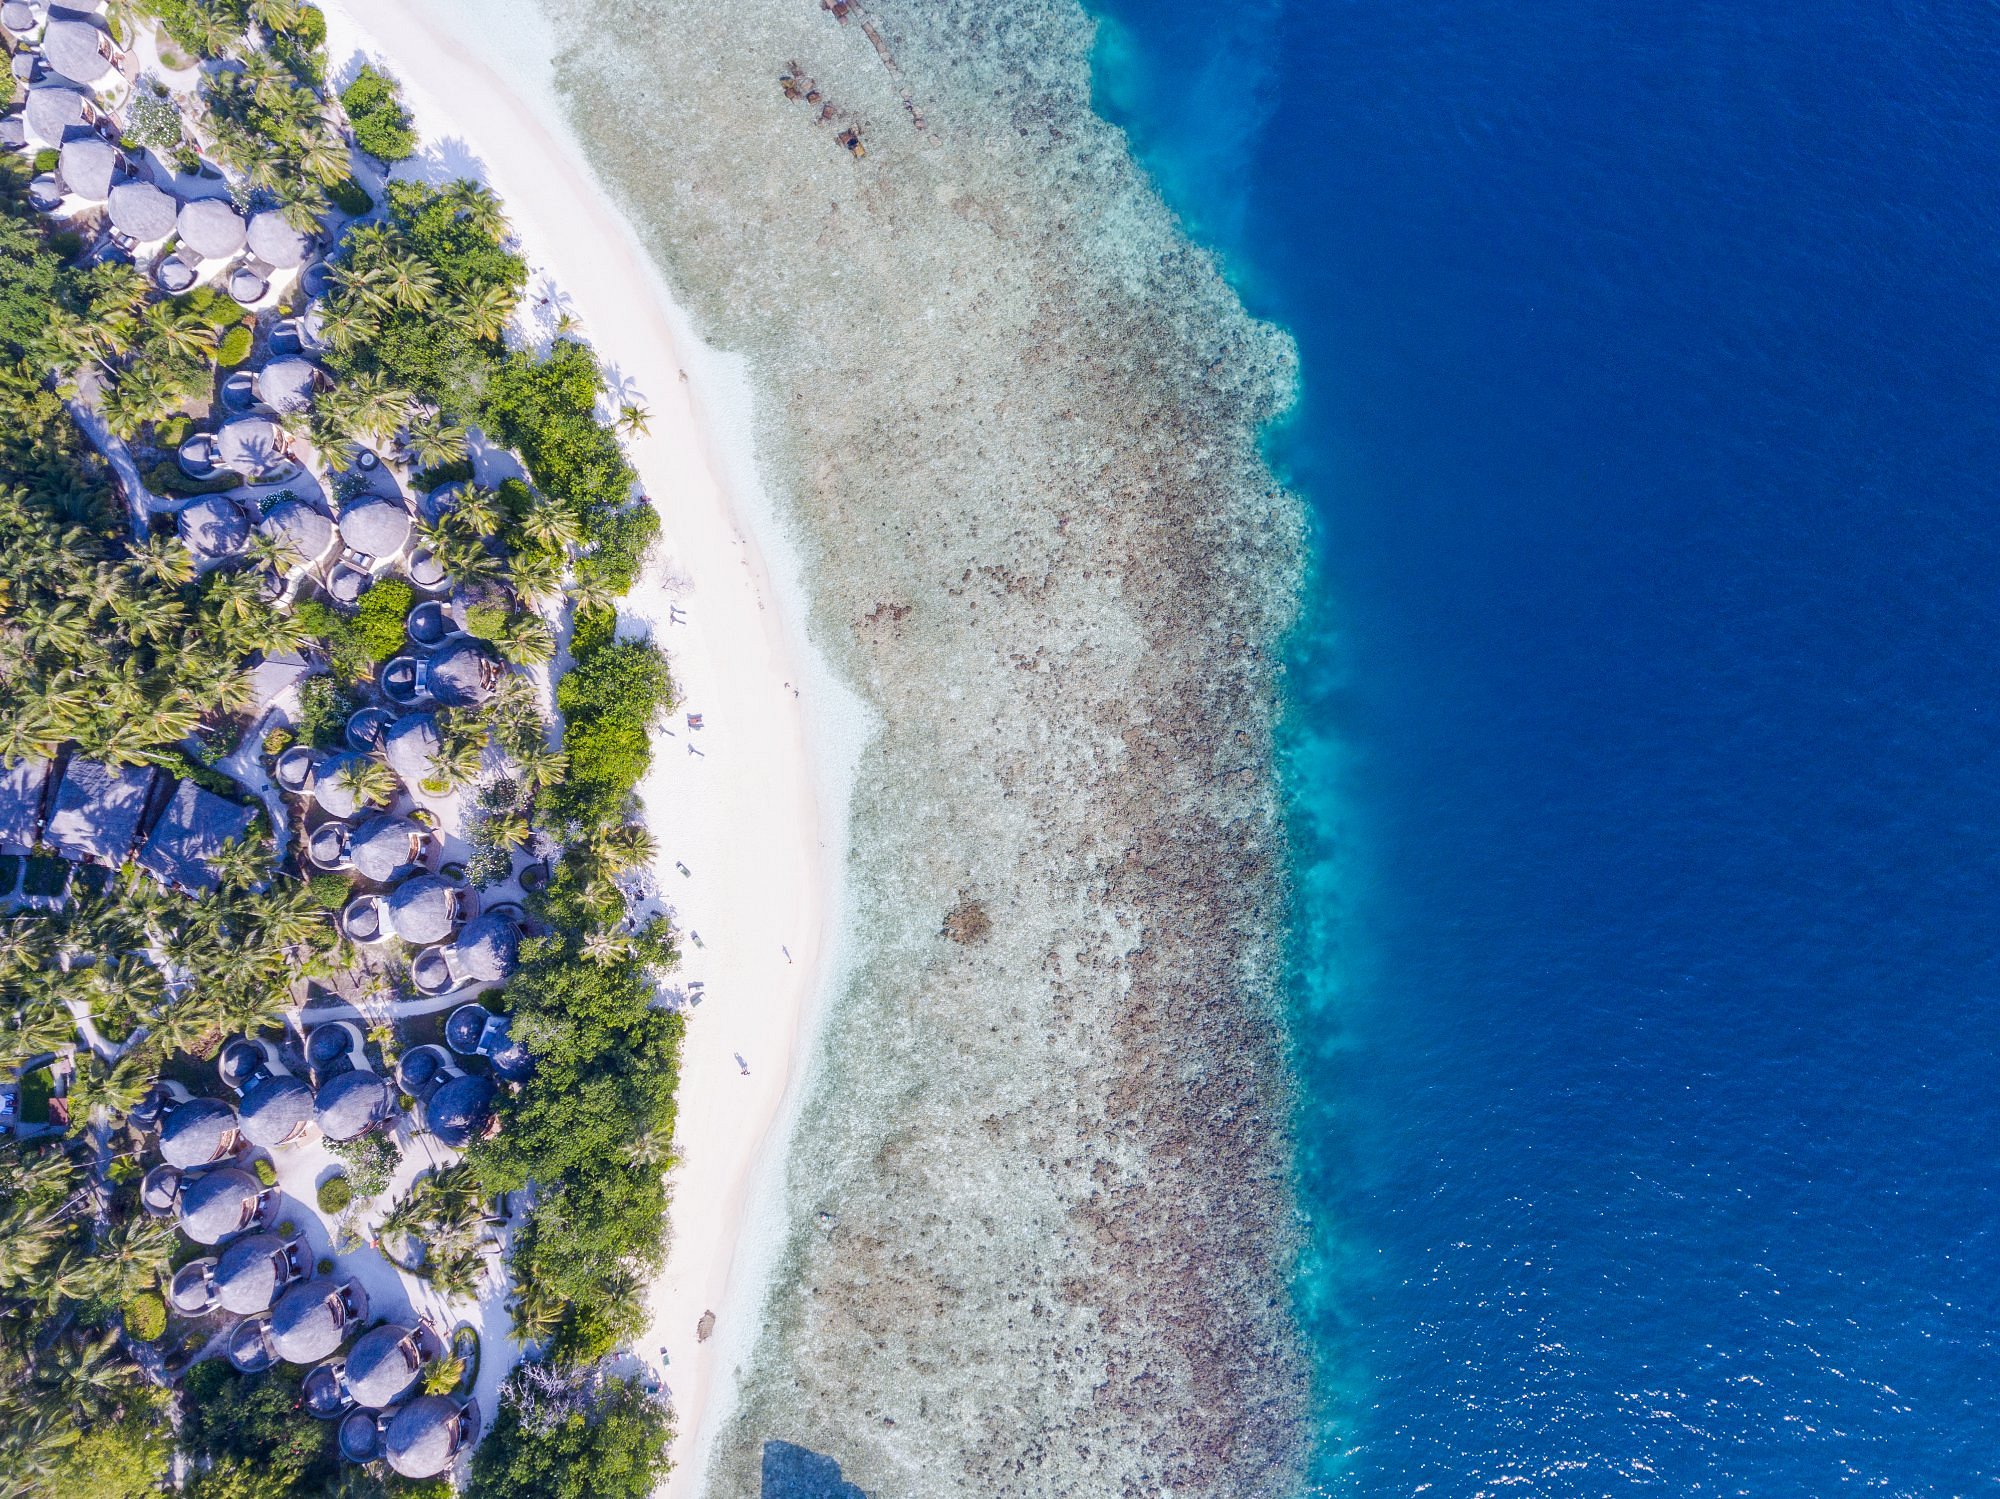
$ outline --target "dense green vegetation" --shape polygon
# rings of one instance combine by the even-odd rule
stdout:
[[[527,1373],[511,1379],[494,1425],[474,1457],[472,1490],[484,1499],[646,1499],[666,1471],[663,1443],[669,1426],[661,1403],[624,1379],[554,1381]]]
[[[598,1377],[596,1362],[642,1328],[639,1288],[660,1257],[682,1020],[653,1006],[657,971],[677,958],[665,921],[634,927],[621,881],[654,854],[632,798],[649,762],[648,727],[673,701],[665,662],[650,644],[614,641],[613,600],[632,583],[658,525],[612,432],[597,417],[604,379],[587,347],[565,336],[541,356],[501,340],[527,279],[498,203],[477,184],[389,184],[380,218],[341,232],[325,314],[335,386],[315,403],[311,436],[334,459],[356,440],[397,452],[461,488],[424,540],[468,599],[468,625],[518,666],[550,662],[556,642],[542,611],[565,597],[575,605],[574,668],[557,686],[563,742],[517,674],[482,709],[441,712],[435,787],[473,783],[490,747],[508,763],[481,788],[475,838],[501,878],[513,850],[529,845],[552,866],[506,999],[536,1072],[497,1101],[503,1128],[405,1196],[383,1229],[443,1291],[479,1290],[481,1219],[501,1193],[522,1213],[508,1266],[518,1332],[550,1362],[518,1377],[474,1468],[474,1494],[643,1495],[663,1470],[667,1411],[635,1387]],[[306,684],[299,738],[333,748],[361,685],[404,644],[409,585],[381,580],[348,613],[314,602],[271,608],[251,566],[196,570],[171,536],[138,537],[57,391],[83,388],[118,433],[169,449],[187,429],[186,408],[252,346],[239,309],[212,291],[160,298],[127,266],[78,267],[20,204],[20,163],[0,173],[0,755],[78,750],[233,789],[212,765],[246,730],[245,665],[253,653],[317,646],[336,673]],[[128,1339],[182,1339],[157,1297],[176,1239],[135,1207],[138,1141],[124,1119],[162,1072],[278,1015],[299,976],[327,976],[347,961],[330,920],[345,882],[272,870],[264,831],[217,861],[222,888],[195,902],[129,872],[84,871],[61,910],[0,919],[0,1068],[73,1042],[80,1007],[107,1037],[145,1036],[112,1064],[79,1047],[68,1134],[30,1152],[0,1146],[0,1499],[139,1495],[157,1488],[174,1444],[166,1395],[138,1375]],[[305,228],[357,193],[324,88],[323,18],[289,0],[152,0],[145,5],[189,52],[242,61],[209,77],[199,132],[255,196]],[[383,1484],[337,1462],[330,1425],[301,1418],[292,1370],[245,1378],[212,1359],[187,1371],[177,1401],[193,1499],[384,1493]],[[415,148],[392,81],[365,72],[343,97],[361,149],[389,158]],[[351,1175],[328,1184],[321,1206],[338,1213],[387,1184],[378,1141],[341,1148]],[[474,426],[518,452],[530,477],[486,488],[468,483],[467,436]],[[394,777],[367,759],[353,774],[362,801],[385,803]],[[190,977],[170,995],[153,953]],[[69,866],[31,859],[46,874],[61,888]],[[388,1492],[438,1494],[441,1486],[390,1483]],[[46,1104],[46,1071],[28,1089]],[[109,1208],[78,1210],[93,1190]]]
[[[360,149],[384,162],[393,163],[411,156],[419,140],[401,103],[400,92],[394,80],[365,63],[340,97]]]

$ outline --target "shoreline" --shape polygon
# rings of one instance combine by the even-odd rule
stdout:
[[[333,67],[344,70],[357,51],[376,58],[399,79],[429,148],[405,168],[484,177],[504,201],[531,267],[531,298],[571,313],[626,399],[649,410],[650,433],[627,438],[627,453],[663,522],[659,548],[620,611],[621,634],[649,632],[669,655],[678,699],[674,719],[654,734],[655,762],[639,791],[661,851],[652,878],[683,936],[683,958],[668,984],[689,1006],[679,1090],[667,1260],[646,1297],[654,1320],[635,1350],[671,1390],[677,1422],[667,1494],[698,1492],[708,1446],[730,1403],[717,1387],[742,1357],[775,1245],[776,1186],[817,1002],[834,971],[846,794],[857,733],[840,689],[805,641],[798,569],[756,488],[747,417],[748,385],[696,339],[655,269],[560,123],[427,17],[387,0],[336,0],[328,9]],[[697,409],[695,376],[725,407]],[[696,1326],[713,1311],[716,1335],[699,1340]]]

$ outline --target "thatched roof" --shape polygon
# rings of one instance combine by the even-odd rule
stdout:
[[[337,1074],[320,1087],[315,1102],[315,1111],[322,1132],[331,1140],[342,1141],[355,1138],[386,1117],[390,1102],[388,1085],[379,1075],[371,1071],[357,1069]]]
[[[414,1383],[420,1368],[414,1327],[389,1322],[364,1333],[347,1355],[345,1376],[348,1392],[358,1405],[380,1409],[396,1403]]]
[[[305,501],[295,497],[278,503],[259,522],[259,531],[279,543],[287,566],[296,567],[317,564],[329,554],[335,543],[335,529],[331,520]]]
[[[315,392],[319,372],[313,364],[303,358],[285,357],[273,361],[257,372],[254,383],[257,400],[282,413],[301,411],[308,407]]]
[[[318,766],[313,789],[314,798],[324,810],[337,817],[348,818],[357,814],[361,805],[347,779],[347,773],[369,757],[359,753],[344,753],[328,757]]]
[[[186,1170],[209,1164],[233,1150],[237,1117],[228,1104],[212,1099],[201,1098],[182,1103],[166,1114],[160,1130],[160,1146],[162,1157],[169,1165]]]
[[[448,1397],[427,1395],[415,1399],[395,1413],[388,1426],[385,1441],[385,1454],[392,1469],[408,1478],[428,1478],[443,1473],[450,1467],[459,1447],[457,1432],[460,1407]]]
[[[31,847],[40,831],[42,805],[50,764],[45,758],[27,756],[11,764],[0,762],[0,843],[22,847]]]
[[[182,541],[197,557],[220,558],[235,555],[244,549],[249,539],[251,523],[243,508],[225,495],[213,494],[196,499],[178,513],[177,526]]]
[[[348,844],[348,857],[356,873],[369,881],[386,884],[411,868],[413,843],[420,831],[415,823],[403,817],[378,816],[361,823],[353,832]]]
[[[272,654],[258,653],[249,664],[251,702],[256,710],[266,707],[284,691],[305,678],[310,670],[303,658],[290,650]]]
[[[516,923],[504,914],[488,913],[474,919],[463,928],[453,949],[453,966],[464,980],[475,982],[497,982],[505,978],[517,959],[521,933]]]
[[[425,663],[425,684],[434,699],[448,707],[475,707],[491,696],[496,682],[504,669],[497,654],[483,641],[471,636],[462,636],[447,644]]]
[[[174,233],[177,219],[177,204],[173,196],[148,181],[128,181],[112,187],[108,199],[108,215],[113,227],[139,243],[148,243],[163,240]]]
[[[276,423],[264,417],[245,416],[225,424],[215,435],[219,465],[253,476],[270,466],[281,454],[282,431]]]
[[[235,1167],[224,1167],[203,1173],[184,1184],[178,1203],[178,1211],[182,1230],[199,1243],[218,1244],[246,1227],[262,1189],[256,1178],[248,1172]]]
[[[222,1251],[213,1271],[212,1281],[222,1309],[242,1316],[267,1311],[292,1274],[285,1260],[287,1241],[274,1233],[255,1233],[239,1238]]]
[[[58,787],[44,833],[45,840],[68,858],[91,858],[110,863],[120,863],[130,852],[158,772],[148,766],[112,766],[74,756],[69,762]]]
[[[426,1126],[441,1142],[454,1149],[462,1149],[483,1132],[491,1116],[495,1087],[489,1078],[477,1075],[464,1075],[443,1084],[432,1093],[424,1108]]]
[[[280,1360],[297,1364],[314,1363],[338,1350],[349,1320],[340,1302],[338,1285],[328,1279],[312,1279],[290,1287],[280,1296],[270,1315],[269,1338],[273,1350]]]
[[[178,216],[178,234],[183,245],[205,260],[227,259],[242,250],[246,242],[246,223],[227,198],[210,197],[191,200],[181,206]]]
[[[310,250],[310,239],[293,228],[276,210],[266,210],[252,216],[247,224],[246,238],[251,253],[266,264],[278,269],[288,269],[303,264]]]
[[[111,59],[111,37],[89,20],[68,17],[49,20],[40,47],[50,67],[57,73],[80,84],[94,84],[112,73],[115,65]]]
[[[58,171],[64,186],[70,194],[92,203],[104,202],[110,195],[119,170],[120,156],[115,147],[94,135],[71,139],[61,146]]]
[[[434,774],[433,760],[442,744],[435,716],[429,713],[413,713],[397,719],[384,735],[383,750],[387,762],[408,785],[415,786]]]
[[[138,864],[164,883],[185,892],[198,893],[214,889],[219,884],[210,862],[229,843],[245,839],[256,817],[253,809],[202,789],[189,780],[180,783],[138,856]]]
[[[344,507],[339,518],[340,534],[347,545],[357,552],[376,558],[392,557],[401,551],[411,532],[413,519],[402,505],[371,494],[358,499]]]
[[[24,109],[23,120],[29,135],[46,146],[61,147],[70,130],[88,128],[91,110],[87,96],[78,89],[52,84],[36,85],[29,90]]]
[[[239,1106],[239,1118],[243,1136],[253,1145],[270,1149],[294,1137],[313,1118],[314,1102],[312,1091],[299,1078],[274,1072],[253,1084],[245,1091]]]
[[[422,874],[406,880],[388,895],[391,923],[399,939],[416,946],[424,946],[445,940],[452,933],[458,904],[454,887],[438,875]]]

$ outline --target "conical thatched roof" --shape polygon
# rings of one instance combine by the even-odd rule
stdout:
[[[349,1393],[357,1404],[378,1409],[392,1405],[407,1392],[417,1377],[420,1362],[415,1345],[414,1328],[390,1322],[369,1331],[358,1340],[347,1356],[345,1377]]]
[[[331,1140],[341,1141],[356,1138],[386,1116],[390,1102],[388,1085],[379,1075],[371,1071],[357,1069],[335,1075],[320,1087],[315,1103],[316,1113],[322,1132]]]
[[[334,546],[335,532],[333,524],[326,516],[303,500],[294,498],[278,503],[259,523],[260,532],[280,543],[287,563],[291,567],[309,566],[325,558]]]
[[[472,636],[462,636],[447,644],[428,660],[425,669],[425,686],[439,703],[453,707],[477,706],[491,696],[502,667],[499,657],[486,643]]]
[[[48,21],[41,45],[43,54],[51,68],[63,77],[81,84],[94,84],[110,75],[115,66],[110,56],[111,40],[107,33],[86,19],[59,18]]]
[[[434,758],[441,747],[441,739],[435,717],[429,713],[413,713],[397,719],[384,736],[383,750],[386,760],[407,785],[416,786],[434,774]]]
[[[149,182],[129,181],[113,186],[108,197],[108,216],[114,228],[143,244],[163,240],[174,233],[177,219],[177,204],[173,196]]]
[[[483,1132],[491,1116],[495,1087],[487,1077],[476,1075],[467,1075],[453,1079],[435,1090],[425,1104],[425,1125],[441,1142],[452,1148],[462,1149]]]
[[[286,222],[282,215],[273,209],[254,214],[248,222],[246,237],[250,252],[266,264],[278,269],[292,268],[302,265],[310,249],[310,240]]]
[[[182,244],[203,259],[219,260],[229,258],[242,250],[246,242],[246,223],[227,198],[212,198],[193,199],[182,206],[178,215],[178,233]]]
[[[313,1279],[291,1287],[279,1298],[270,1315],[269,1334],[271,1346],[281,1360],[297,1364],[313,1363],[335,1352],[343,1339],[348,1319],[339,1301],[338,1288],[332,1280]]]
[[[203,1173],[184,1184],[178,1203],[178,1212],[182,1229],[196,1242],[216,1245],[244,1228],[262,1188],[254,1176],[236,1167],[224,1167]]]
[[[256,373],[254,384],[257,398],[266,405],[282,413],[304,410],[309,406],[315,391],[319,370],[309,361],[295,356],[275,360]]]
[[[262,471],[276,461],[281,452],[282,432],[276,423],[264,417],[246,416],[227,423],[215,434],[220,465],[252,475]]]
[[[369,495],[358,499],[343,508],[339,518],[339,529],[344,542],[357,552],[376,558],[391,557],[400,552],[411,532],[412,520],[407,510],[401,505],[378,496]]]
[[[457,1452],[456,1427],[461,1407],[447,1397],[426,1395],[413,1400],[393,1415],[386,1434],[385,1454],[392,1469],[409,1478],[430,1478],[447,1471]]]
[[[238,1111],[243,1135],[253,1145],[269,1149],[291,1139],[313,1116],[313,1097],[310,1089],[296,1077],[274,1073],[253,1084],[245,1091]]]
[[[451,885],[439,876],[424,874],[409,878],[391,892],[388,899],[391,924],[400,939],[417,947],[443,941],[451,935],[457,907],[456,893]]]
[[[232,1136],[237,1126],[236,1113],[225,1103],[212,1099],[195,1099],[179,1105],[167,1113],[160,1129],[160,1146],[162,1157],[168,1164],[184,1170],[208,1164],[226,1154],[233,1146]]]
[[[90,112],[87,96],[77,89],[51,84],[33,86],[29,91],[24,109],[24,123],[30,136],[47,146],[61,147],[69,130],[87,128]]]
[[[413,841],[419,832],[415,823],[400,817],[376,817],[367,820],[354,830],[349,842],[348,855],[355,872],[368,881],[387,884],[411,867]]]
[[[119,154],[113,146],[96,136],[85,136],[69,140],[60,149],[59,175],[69,193],[88,202],[99,203],[108,200],[119,169]]]
[[[269,1309],[290,1274],[282,1259],[288,1242],[275,1233],[253,1233],[237,1239],[223,1250],[213,1271],[213,1284],[223,1310],[248,1316]]]
[[[505,978],[514,965],[519,950],[520,932],[515,922],[504,914],[488,913],[474,919],[463,928],[453,949],[453,966],[463,979],[470,982],[497,982]]]

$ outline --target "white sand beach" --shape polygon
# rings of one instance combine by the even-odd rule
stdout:
[[[661,851],[656,882],[684,937],[684,961],[672,981],[689,1003],[668,1263],[649,1296],[655,1323],[638,1349],[671,1389],[678,1415],[673,1492],[696,1492],[707,1438],[727,1405],[727,1376],[748,1344],[777,1224],[753,1232],[752,1218],[775,1207],[785,1127],[836,925],[846,775],[838,745],[854,743],[852,711],[806,645],[795,567],[753,479],[744,384],[723,359],[697,345],[636,240],[602,192],[546,101],[526,99],[455,36],[443,17],[397,0],[344,0],[328,7],[332,66],[344,75],[359,49],[400,78],[431,157],[402,171],[483,176],[502,198],[532,268],[525,316],[545,331],[568,313],[614,377],[614,398],[650,412],[650,433],[629,443],[630,455],[661,515],[664,541],[624,611],[629,632],[649,629],[669,656],[682,703],[655,739],[655,767],[642,792]],[[697,1325],[712,1310],[716,1335],[698,1342]]]

